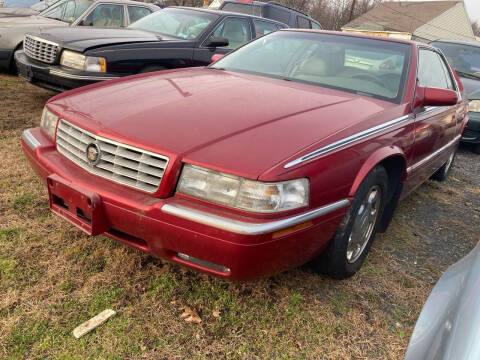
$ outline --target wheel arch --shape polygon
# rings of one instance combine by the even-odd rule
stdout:
[[[375,152],[365,161],[357,175],[350,190],[349,195],[353,197],[358,189],[363,180],[372,169],[379,165],[384,167],[388,175],[388,189],[387,202],[383,212],[378,231],[383,232],[387,229],[393,217],[394,211],[398,203],[403,187],[403,183],[407,176],[407,168],[405,155],[401,149],[397,147],[389,147],[380,149]]]

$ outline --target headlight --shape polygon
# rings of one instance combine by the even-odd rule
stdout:
[[[47,107],[44,107],[41,119],[41,128],[42,128],[50,135],[52,139],[54,138],[58,120],[59,117],[48,110]]]
[[[480,100],[471,100],[469,103],[469,111],[472,112],[480,112]]]
[[[106,62],[105,58],[85,56],[85,55],[75,52],[64,50],[62,53],[60,64],[63,66],[72,68],[84,71],[99,72],[106,72]]]
[[[288,181],[273,183],[268,183],[250,180],[206,169],[191,165],[185,165],[181,175],[177,190],[180,193],[235,208],[254,212],[265,213],[270,213],[293,209],[308,205],[309,197],[309,181],[305,178]]]

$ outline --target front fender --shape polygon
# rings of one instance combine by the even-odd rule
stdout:
[[[395,146],[389,146],[378,149],[369,156],[363,164],[358,172],[349,192],[349,196],[353,197],[354,196],[363,180],[370,171],[376,166],[383,161],[396,157],[401,159],[403,163],[403,167],[401,170],[401,178],[402,182],[407,176],[406,169],[406,157],[403,151],[399,147]]]

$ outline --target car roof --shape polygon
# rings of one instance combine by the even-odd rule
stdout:
[[[156,8],[160,9],[160,7],[150,3],[146,3],[138,1],[126,0],[95,0],[94,3],[115,3],[122,4],[137,5],[146,6],[152,8]]]
[[[257,16],[248,14],[245,14],[227,11],[213,9],[205,8],[198,8],[179,6],[171,6],[167,8],[177,8],[186,9],[194,11],[198,11],[203,12],[215,14],[223,16],[227,15],[228,16],[232,15],[237,17],[240,16],[254,18],[262,21],[266,21],[278,24],[284,27],[286,26],[286,24],[278,21],[267,18]]]
[[[296,29],[289,28],[285,29],[278,30],[280,31],[301,32],[317,33],[322,34],[327,34],[343,36],[363,38],[385,41],[391,42],[402,43],[413,46],[417,46],[421,45],[433,48],[433,47],[427,44],[418,42],[411,40],[402,39],[398,38],[384,37],[379,36],[362,34],[358,33],[346,32],[326,30],[302,29]]]
[[[480,47],[480,42],[476,41],[464,41],[449,39],[436,39],[438,40],[434,40],[431,42],[429,43],[436,42],[449,43],[462,45],[466,45],[471,46]]]
[[[305,16],[311,19],[314,19],[311,16],[303,12],[290,7],[286,5],[283,5],[274,1],[269,1],[267,2],[254,0],[252,3],[244,3],[242,4],[250,5],[265,6],[263,7],[270,6],[275,6],[283,8]],[[224,0],[224,3],[240,3],[236,0]]]

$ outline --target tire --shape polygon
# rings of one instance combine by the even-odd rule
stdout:
[[[146,73],[165,70],[168,68],[162,66],[156,65],[150,65],[145,67],[138,73]]]
[[[431,177],[431,179],[441,182],[443,182],[447,179],[453,165],[455,158],[458,146],[456,146],[452,151],[450,154],[448,159],[446,163],[434,173]]]
[[[380,224],[382,216],[388,196],[388,175],[384,167],[378,165],[366,176],[355,194],[352,204],[327,248],[314,263],[316,270],[330,277],[337,279],[345,279],[355,274],[361,267],[367,255]]]
[[[16,47],[13,53],[13,54],[9,70],[12,75],[17,75],[18,73],[17,67],[15,61],[15,53],[20,50],[23,50],[23,42]]]
[[[480,143],[475,145],[474,144],[473,151],[474,153],[479,154],[480,154]]]

